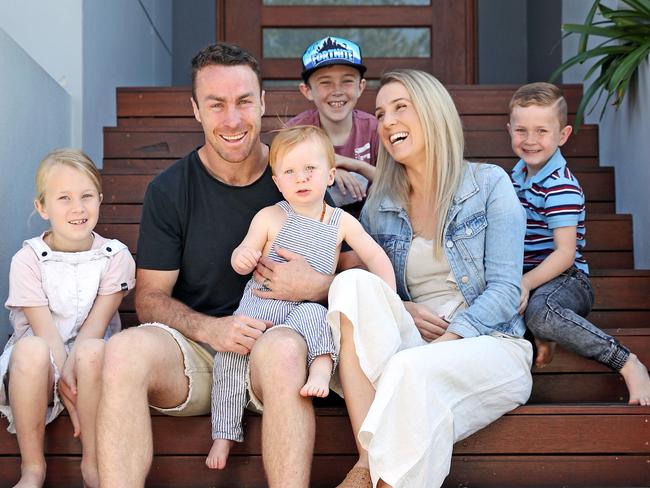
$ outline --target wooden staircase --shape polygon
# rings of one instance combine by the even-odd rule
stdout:
[[[623,379],[599,364],[560,350],[550,367],[534,371],[534,386],[530,402],[455,446],[451,474],[444,484],[449,487],[613,487],[650,486],[650,407],[628,407]],[[154,176],[204,141],[200,125],[194,120],[187,88],[127,88],[117,90],[118,126],[105,129],[104,196],[98,233],[124,241],[135,254],[142,199],[147,184]],[[570,167],[584,188],[587,198],[587,256],[597,300],[589,318],[632,349],[647,366],[650,362],[650,271],[633,270],[632,216],[615,214],[614,169],[598,166],[597,126],[586,126],[562,148]],[[261,417],[246,415],[246,443],[235,447],[225,472],[207,470],[203,462],[211,444],[209,417],[177,418],[153,415],[155,457],[147,486],[230,487],[265,487],[261,456]],[[466,133],[468,160],[494,162],[509,170],[515,162],[505,128],[508,101],[516,86],[451,86],[450,90],[462,117]],[[317,432],[311,487],[335,487],[355,460],[355,448],[345,409],[338,398],[317,402]],[[67,416],[56,420],[46,433],[46,450],[49,465],[47,486],[61,487],[81,484],[79,469],[80,444],[70,436],[71,428]],[[263,120],[264,132],[279,127],[283,121],[310,106],[295,89],[273,89],[266,92],[266,114]],[[18,479],[20,461],[15,437],[5,433],[0,433],[0,488]],[[125,327],[137,324],[132,293],[120,307]],[[580,86],[564,86],[571,113],[575,113],[581,93]],[[369,89],[360,99],[359,108],[373,112],[375,92]]]

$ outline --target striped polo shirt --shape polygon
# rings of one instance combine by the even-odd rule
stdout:
[[[538,265],[554,251],[553,229],[562,227],[575,226],[577,230],[576,251],[574,264],[579,269],[588,274],[588,265],[580,252],[585,244],[585,201],[583,191],[578,181],[567,167],[566,162],[558,148],[552,157],[536,174],[529,178],[527,168],[523,160],[520,160],[512,170],[511,178],[518,197],[526,212],[527,220],[524,253],[524,272],[529,271]]]

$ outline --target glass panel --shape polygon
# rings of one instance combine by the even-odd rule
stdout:
[[[320,5],[318,6],[345,5],[353,6],[362,5],[389,5],[393,6],[400,5],[415,5],[419,6],[426,5],[426,6],[430,5],[430,0],[263,0],[263,5],[268,6],[290,5],[293,6],[303,6]]]
[[[329,35],[348,39],[359,44],[364,58],[383,57],[418,57],[427,58],[431,56],[431,36],[429,28],[275,28],[264,28],[263,33],[263,58],[300,58],[308,45],[317,40]]]

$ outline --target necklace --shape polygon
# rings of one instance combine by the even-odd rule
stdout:
[[[320,217],[320,222],[324,222],[323,221],[325,215],[326,209],[326,204],[324,200],[323,201],[322,211]]]

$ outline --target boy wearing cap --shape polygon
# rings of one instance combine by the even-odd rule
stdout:
[[[312,43],[305,51],[302,57],[302,82],[299,89],[306,98],[314,103],[315,108],[302,112],[287,122],[287,126],[304,125],[313,125],[323,128],[334,145],[337,169],[334,186],[330,190],[330,194],[336,206],[346,206],[365,199],[367,186],[373,179],[378,148],[377,123],[374,116],[354,108],[365,87],[367,81],[363,78],[366,68],[362,63],[360,48],[356,43],[345,39],[330,36]],[[346,208],[354,213],[354,208]]]

